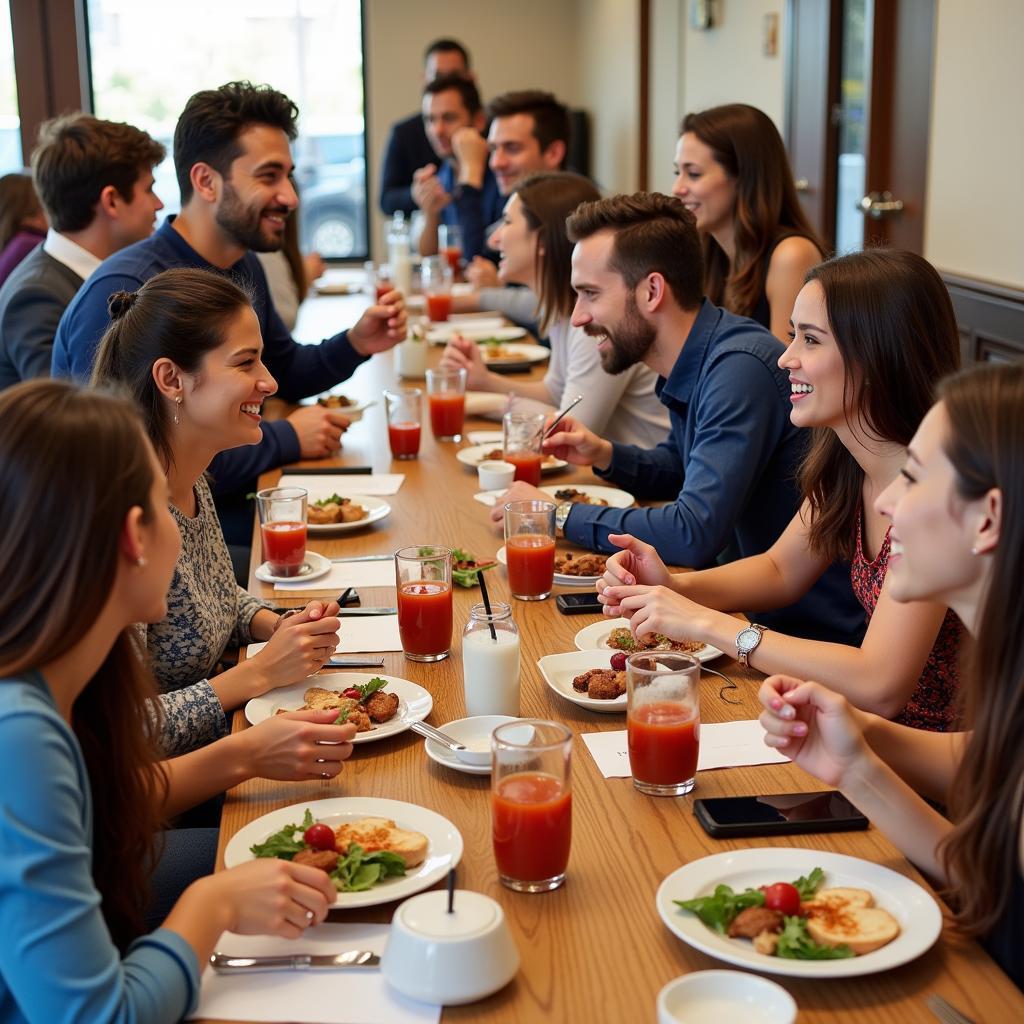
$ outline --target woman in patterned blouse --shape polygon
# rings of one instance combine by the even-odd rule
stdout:
[[[700,572],[671,576],[653,548],[627,535],[610,538],[624,549],[610,558],[598,590],[607,614],[626,614],[636,635],[654,632],[702,641],[739,654],[735,608],[782,608],[802,596],[833,560],[850,562],[853,589],[864,608],[869,624],[860,648],[814,641],[764,630],[747,658],[757,670],[814,679],[845,695],[855,705],[907,725],[945,732],[953,723],[961,623],[944,605],[928,602],[896,603],[885,580],[889,556],[889,524],[873,504],[902,468],[908,444],[930,404],[937,382],[959,365],[959,338],[951,302],[939,275],[922,257],[906,252],[871,250],[828,260],[810,271],[796,301],[791,322],[793,340],[778,362],[791,376],[792,423],[813,429],[812,445],[799,474],[805,502],[778,541],[766,553]]]
[[[223,449],[261,441],[259,407],[277,386],[261,360],[262,342],[257,319],[246,294],[227,278],[202,270],[173,269],[155,276],[135,293],[116,293],[110,301],[112,324],[99,347],[93,380],[125,386],[141,407],[149,436],[167,474],[171,511],[183,541],[167,600],[168,612],[162,621],[145,627],[146,648],[162,695],[164,723],[162,738],[165,754],[175,755],[205,747],[183,762],[182,779],[197,802],[248,775],[294,779],[335,775],[341,759],[316,741],[311,724],[330,720],[302,713],[278,717],[244,732],[244,749],[234,749],[239,736],[226,736],[226,713],[273,688],[298,682],[321,667],[337,646],[337,605],[313,601],[299,613],[284,618],[237,586],[205,476],[206,465]],[[227,647],[255,641],[269,641],[259,655],[217,676],[210,675]]]

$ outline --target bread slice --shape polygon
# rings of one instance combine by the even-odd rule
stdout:
[[[879,908],[859,905],[837,897],[825,900],[819,900],[804,905],[808,932],[817,943],[830,946],[846,945],[858,956],[880,948],[895,939],[900,931],[899,923],[890,913]]]
[[[357,703],[349,698],[345,698],[340,692],[329,690],[319,687],[309,687],[304,694],[305,708],[312,710],[321,710],[341,708],[349,703]]]
[[[869,907],[874,907],[874,898],[868,890],[846,887],[835,887],[819,891],[809,903],[834,902],[841,902],[850,906]]]
[[[393,820],[377,817],[369,817],[343,823],[335,830],[337,850],[347,852],[350,843],[358,843],[367,853],[385,850],[396,854],[402,858],[407,868],[415,867],[425,860],[429,845],[428,838],[422,833],[399,828]]]

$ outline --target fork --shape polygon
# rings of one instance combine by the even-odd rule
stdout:
[[[945,1024],[974,1024],[973,1020],[962,1013],[940,995],[935,993],[927,998],[927,1006],[938,1020]]]

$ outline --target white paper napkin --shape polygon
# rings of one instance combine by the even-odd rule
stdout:
[[[388,560],[361,562],[342,562],[332,563],[330,571],[325,575],[312,580],[300,580],[274,584],[275,591],[285,592],[331,590],[339,592],[348,587],[366,588],[381,587],[394,587],[396,583],[394,560],[389,558]]]
[[[220,975],[207,968],[203,974],[199,1002],[193,1017],[261,1022],[291,1021],[306,1024],[438,1024],[442,1007],[409,1000],[386,985],[379,968],[274,972],[240,972],[235,975]],[[351,949],[368,949],[382,954],[391,926],[380,924],[322,924],[293,942],[273,937],[222,934],[216,951],[234,955],[332,954]]]
[[[398,492],[405,478],[405,474],[379,474],[353,475],[341,474],[307,475],[303,474],[291,475],[285,473],[276,486],[283,487],[302,487],[310,493],[310,500],[319,500],[319,496],[325,497],[333,493],[375,496],[391,495]]]
[[[486,444],[494,444],[501,445],[503,442],[503,436],[502,431],[486,430],[472,430],[467,433],[467,439],[471,445]]]
[[[474,500],[488,507],[493,507],[497,502],[498,498],[507,491],[502,490],[495,491],[482,491],[474,494]]]
[[[356,616],[342,619],[340,640],[335,650],[335,654],[346,654],[402,651],[397,615],[381,615],[379,616]],[[247,646],[247,657],[252,657],[264,648],[265,643],[254,643]]]
[[[700,725],[697,771],[721,768],[763,764],[786,763],[789,759],[774,748],[766,747],[763,741],[764,730],[757,719]],[[599,769],[606,778],[631,778],[627,745],[627,732],[622,730],[581,734]]]

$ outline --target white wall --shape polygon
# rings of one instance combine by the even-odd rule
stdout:
[[[648,179],[647,186],[649,190],[666,192],[670,189],[678,128],[685,110],[683,106],[683,59],[687,5],[676,0],[651,0],[651,15],[649,82],[650,112],[648,128]]]
[[[1024,34],[1024,5],[1018,0],[979,0],[971,4],[938,0],[935,67],[925,223],[925,256],[940,269],[1024,288],[1024,70],[1019,53]]]

